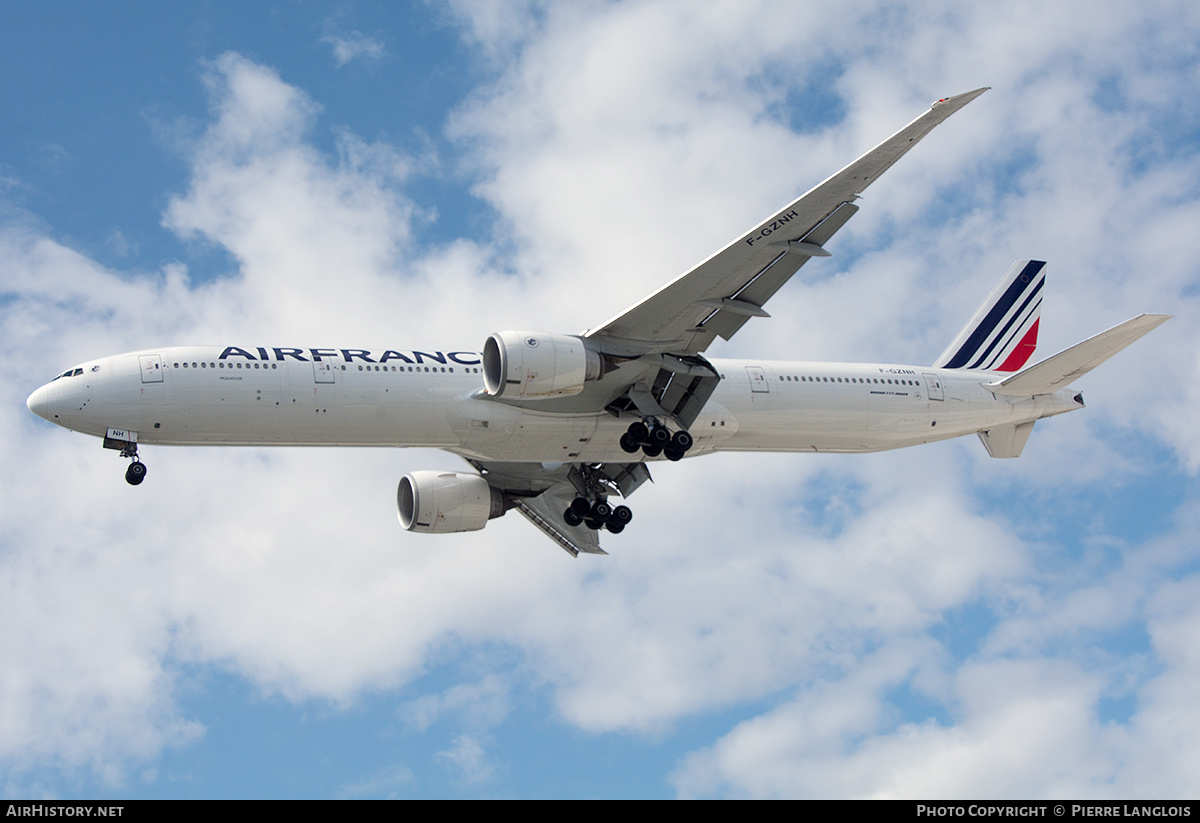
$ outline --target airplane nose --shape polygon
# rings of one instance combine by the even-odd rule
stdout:
[[[49,385],[44,385],[33,392],[27,399],[27,405],[31,412],[44,419],[50,420],[49,403]]]

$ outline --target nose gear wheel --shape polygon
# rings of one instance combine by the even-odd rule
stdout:
[[[120,450],[120,457],[131,458],[132,461],[128,467],[125,474],[125,478],[128,484],[135,486],[140,485],[145,479],[147,472],[147,468],[145,464],[141,462],[138,456],[137,447],[137,443],[129,443]]]

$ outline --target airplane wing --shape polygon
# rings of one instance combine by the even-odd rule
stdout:
[[[514,501],[517,510],[557,544],[573,556],[583,553],[607,554],[599,545],[599,532],[584,525],[569,525],[565,518],[565,512],[575,498],[600,490],[627,498],[644,482],[651,479],[648,468],[641,462],[625,464],[539,464],[491,462],[467,460],[492,487]]]
[[[988,89],[983,88],[937,101],[930,109],[888,139],[666,286],[602,325],[584,333],[605,352],[630,356],[668,352],[679,356],[703,352],[717,336],[728,339],[752,317],[768,317],[762,306],[810,257],[830,255],[823,246],[859,208],[853,201],[877,178],[939,124]]]

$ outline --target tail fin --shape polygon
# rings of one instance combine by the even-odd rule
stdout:
[[[969,369],[1014,372],[1022,368],[1034,353],[1036,346],[1046,262],[1031,260],[1020,260],[1015,262],[954,340],[932,365],[936,368]]]

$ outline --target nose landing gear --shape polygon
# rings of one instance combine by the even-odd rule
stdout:
[[[142,483],[147,473],[147,467],[140,462],[138,455],[137,440],[137,432],[115,427],[108,427],[103,442],[103,448],[107,449],[118,450],[121,457],[133,460],[125,473],[125,478],[128,483],[135,486]]]

